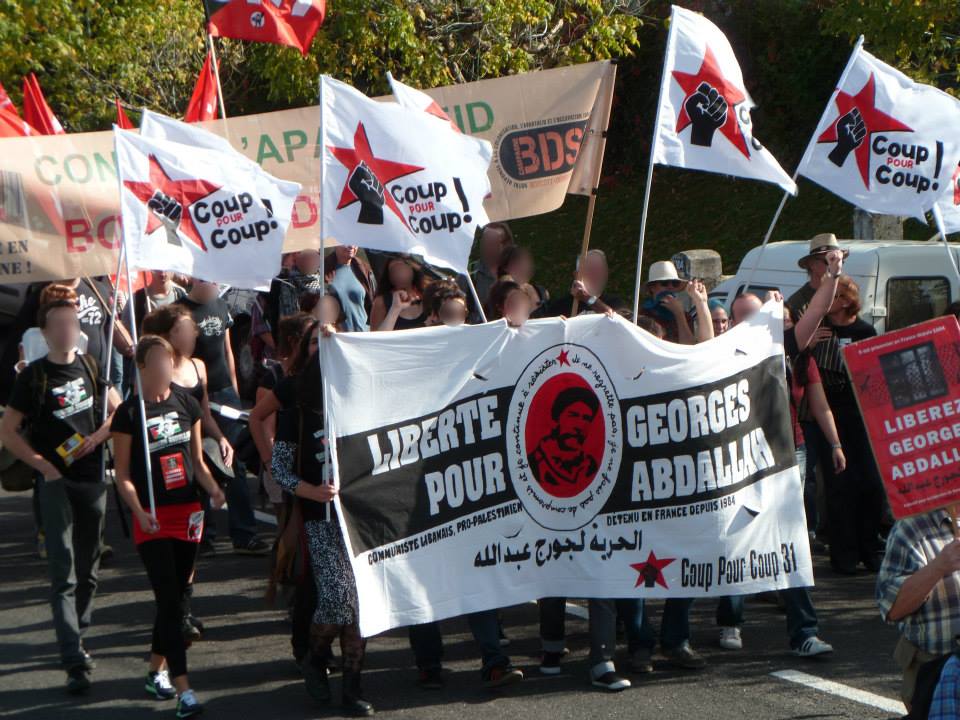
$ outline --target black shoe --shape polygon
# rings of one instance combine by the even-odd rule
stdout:
[[[81,647],[81,652],[83,656],[82,666],[88,673],[92,673],[93,670],[98,666],[92,657],[85,649]]]
[[[869,572],[876,573],[880,570],[882,559],[876,555],[867,555],[862,561],[862,563]]]
[[[375,710],[372,704],[367,701],[362,697],[362,693],[360,679],[360,673],[351,671],[344,670],[343,677],[343,681],[342,710],[345,715],[351,717],[367,717],[375,714]]]
[[[613,671],[609,671],[596,678],[591,678],[591,683],[594,687],[598,687],[610,692],[619,692],[631,687],[631,682],[627,679],[619,675]]]
[[[260,556],[268,555],[271,551],[271,546],[262,539],[254,537],[249,540],[246,544],[234,544],[234,552],[241,555]]]
[[[325,663],[314,658],[312,652],[308,652],[301,663],[301,669],[306,690],[312,699],[319,703],[330,703],[332,696],[329,685],[327,668]]]
[[[444,688],[445,683],[443,675],[443,671],[441,667],[420,669],[417,684],[424,689],[431,689],[435,690]]]
[[[857,564],[854,562],[849,562],[831,561],[831,566],[835,573],[847,576],[852,576],[857,574]]]
[[[90,689],[91,685],[88,672],[83,665],[78,665],[71,668],[67,671],[66,691],[72,695],[79,695],[85,693]]]
[[[202,540],[199,544],[198,553],[199,557],[211,557],[216,555],[216,548],[213,542],[208,540]]]
[[[545,652],[542,655],[541,662],[539,668],[541,674],[548,675],[558,675],[561,671],[561,653],[557,652]]]
[[[113,547],[105,543],[101,545],[100,562],[101,564],[108,563],[113,560],[114,556],[114,552]]]
[[[189,643],[199,641],[202,637],[202,632],[189,621],[189,617],[184,617],[182,621],[182,625],[181,627],[184,640]]]
[[[499,635],[499,639],[501,647],[508,647],[510,644],[510,639],[506,635],[504,631],[502,621],[498,621]]]
[[[511,665],[496,666],[484,671],[482,677],[484,686],[491,689],[513,684],[522,681],[524,676],[521,670],[515,668]]]
[[[205,632],[205,627],[203,622],[191,614],[187,614],[184,619],[194,628],[202,634]]]

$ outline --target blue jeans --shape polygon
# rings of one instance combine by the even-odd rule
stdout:
[[[821,430],[816,422],[805,422],[800,424],[804,440],[804,465],[800,467],[804,482],[803,487],[804,504],[808,530],[816,531],[819,521],[817,509],[817,480],[816,469],[819,464],[824,464],[824,467],[832,467],[832,453]]]
[[[644,621],[644,599],[616,599],[616,611],[618,620],[623,621],[628,644],[628,651],[631,655],[645,646],[643,625]]]
[[[246,546],[256,535],[256,524],[251,497],[246,479],[246,467],[235,457],[233,469],[235,477],[224,489],[228,506],[229,533],[234,546]],[[215,413],[214,416],[220,429],[235,448],[238,444],[238,440],[245,431],[243,424],[223,417]],[[241,408],[241,401],[234,387],[230,387],[209,393],[209,401],[238,409]],[[216,537],[216,527],[213,512],[207,500],[205,503],[204,539],[212,543]]]
[[[660,644],[663,651],[675,650],[690,639],[689,615],[693,602],[693,598],[670,598],[665,601],[660,631]],[[638,646],[653,651],[655,644],[655,634],[647,612],[644,612],[642,624],[638,639]]]
[[[615,669],[613,661],[616,647],[616,600],[590,598],[588,602],[588,608],[590,647],[589,663],[591,667],[591,676],[595,678]],[[566,598],[558,597],[541,598],[538,602],[540,613],[540,632],[544,652],[563,652],[565,640]]]
[[[787,630],[791,648],[796,650],[809,638],[818,635],[818,619],[808,587],[799,587],[779,591],[784,602],[786,611]],[[716,620],[719,627],[738,627],[743,625],[744,596],[721,597],[717,606]]]
[[[499,618],[496,610],[487,610],[466,615],[472,635],[480,647],[483,671],[487,671],[495,667],[507,667],[511,661],[501,650],[499,632]],[[442,666],[443,648],[442,637],[438,622],[429,622],[422,624],[410,626],[408,630],[411,647],[415,655],[417,667],[421,670],[436,670]]]

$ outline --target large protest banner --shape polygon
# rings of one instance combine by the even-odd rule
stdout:
[[[484,205],[491,220],[530,216],[558,208],[567,193],[589,194],[596,185],[600,166],[601,134],[595,126],[605,118],[612,98],[615,67],[609,60],[427,90],[464,132],[491,141],[495,159],[489,171],[492,193]],[[112,132],[102,132],[0,139],[0,283],[13,283],[111,273],[116,267],[116,224],[120,212]],[[277,178],[302,184],[285,244],[286,251],[319,246],[319,167],[317,146],[320,118],[319,107],[308,107],[201,123],[202,127],[227,138],[233,146]],[[429,138],[411,138],[411,142],[429,142]]]
[[[948,315],[849,345],[844,350],[844,357],[894,516],[900,518],[960,502],[960,327],[955,317]]]
[[[502,323],[456,328],[432,328],[395,333],[341,334],[323,342],[333,463],[340,487],[337,505],[359,591],[361,629],[365,637],[392,628],[551,596],[608,597],[725,596],[812,584],[812,570],[791,429],[783,361],[781,305],[770,302],[756,317],[708,343],[689,347],[660,341],[618,317],[592,316],[532,321],[517,331]]]

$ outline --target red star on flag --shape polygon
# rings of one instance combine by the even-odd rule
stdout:
[[[558,361],[560,368],[564,365],[570,365],[568,357],[568,350],[561,350],[556,358],[554,358]]]
[[[205,245],[193,221],[188,208],[195,202],[219,190],[221,187],[200,178],[193,178],[182,180],[172,180],[155,156],[151,154],[149,158],[149,181],[138,181],[124,180],[124,186],[146,205],[156,191],[160,192],[179,202],[182,208],[182,214],[177,231],[196,244],[201,250],[206,251]],[[149,209],[146,234],[151,234],[163,225],[158,215]]]
[[[662,570],[676,560],[673,558],[657,558],[652,550],[651,550],[645,562],[631,564],[631,567],[637,571],[639,575],[635,587],[639,587],[643,584],[647,584],[650,577],[656,573],[654,582],[666,589],[668,587],[663,574]],[[651,582],[648,586],[652,586]]]
[[[337,208],[342,209],[360,200],[349,187],[349,179],[358,165],[365,163],[384,187],[383,199],[385,203],[409,230],[407,222],[389,191],[386,191],[386,185],[396,179],[423,170],[423,167],[388,160],[374,156],[363,123],[359,121],[354,136],[354,148],[328,147],[337,160],[347,168],[347,181],[344,185]]]
[[[835,100],[838,111],[838,121],[853,109],[858,110],[865,127],[866,135],[855,149],[854,152],[861,177],[866,188],[870,188],[869,176],[870,148],[872,134],[885,131],[900,131],[913,132],[911,128],[876,108],[875,101],[875,77],[872,72],[866,83],[856,95],[852,95],[842,90],[838,90]],[[838,142],[837,121],[834,121],[818,139],[818,143]]]
[[[750,157],[746,141],[741,131],[734,106],[746,101],[746,96],[739,88],[724,77],[714,54],[708,44],[705,50],[704,57],[697,73],[687,73],[676,70],[672,71],[672,76],[684,91],[686,99],[696,93],[701,83],[706,83],[716,90],[726,101],[728,108],[725,121],[719,130],[746,158]],[[693,122],[682,104],[676,127],[677,135]]]

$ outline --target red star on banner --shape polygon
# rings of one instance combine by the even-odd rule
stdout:
[[[124,180],[124,186],[146,205],[157,190],[180,203],[182,210],[178,231],[193,242],[203,251],[207,250],[189,212],[189,207],[195,202],[219,190],[220,186],[198,178],[182,180],[172,180],[152,153],[149,157],[149,181],[138,181]],[[148,210],[147,235],[164,225],[152,210]]]
[[[647,582],[648,576],[656,571],[655,583],[665,588],[668,588],[662,570],[676,560],[673,558],[664,558],[658,559],[652,550],[645,562],[631,564],[631,567],[636,570],[639,574],[635,587],[639,587]]]
[[[347,168],[348,174],[337,208],[338,210],[360,200],[349,187],[349,179],[356,167],[362,163],[366,164],[384,187],[385,191],[383,195],[385,203],[407,228],[407,222],[392,196],[386,187],[393,180],[425,169],[422,167],[378,158],[373,155],[365,129],[362,122],[358,122],[354,137],[354,148],[327,147],[334,156]]]
[[[866,135],[854,151],[861,178],[866,188],[870,189],[869,174],[869,162],[871,138],[874,133],[886,131],[914,131],[910,127],[877,109],[875,105],[875,77],[872,72],[866,83],[855,96],[838,89],[835,100],[838,111],[838,120],[855,108],[860,112],[866,131]],[[838,142],[837,123],[835,120],[818,139],[818,143]]]
[[[673,70],[672,76],[684,91],[686,99],[696,92],[701,83],[705,82],[715,89],[727,101],[728,109],[725,122],[718,130],[746,157],[750,157],[748,147],[737,120],[735,106],[745,101],[746,97],[742,91],[723,76],[716,58],[710,47],[706,46],[703,60],[698,71],[694,74]],[[692,122],[685,108],[681,106],[676,127],[677,135]]]
[[[558,361],[560,368],[564,365],[570,365],[568,357],[568,350],[561,350],[556,358],[554,358]]]

